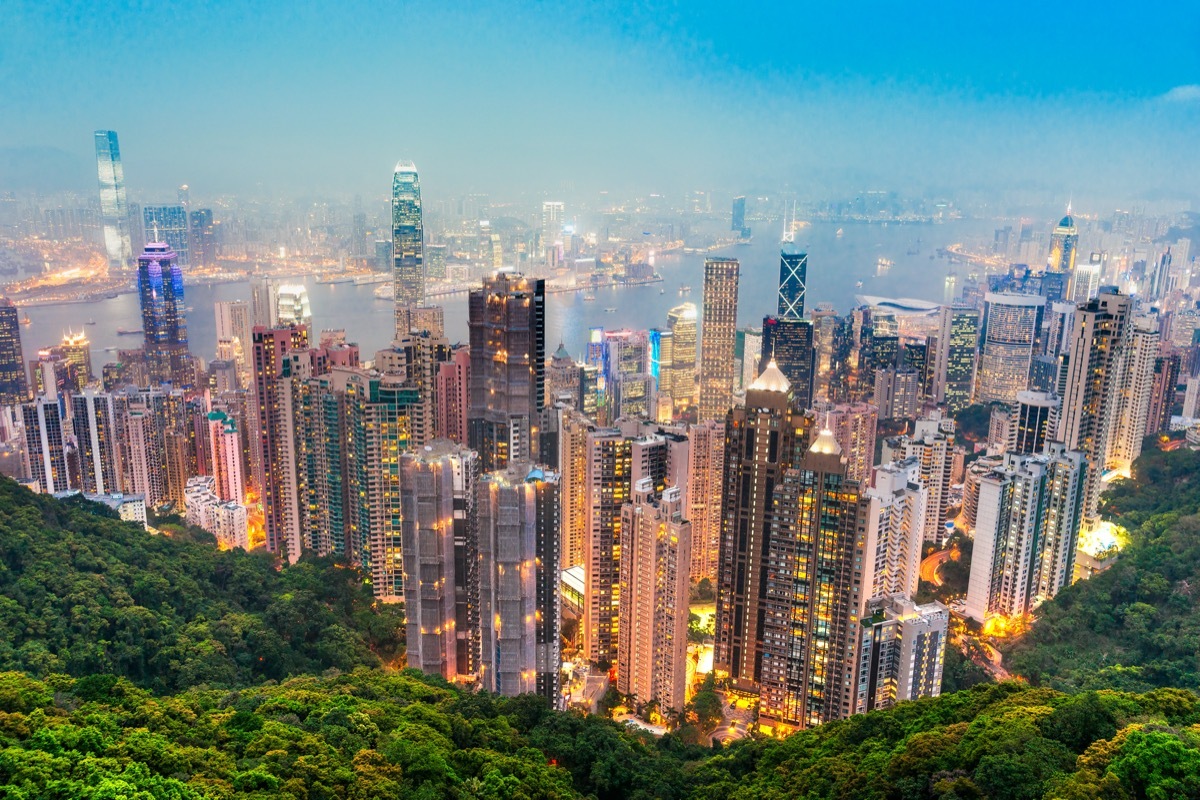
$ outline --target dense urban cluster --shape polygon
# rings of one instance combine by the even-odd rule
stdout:
[[[753,328],[738,327],[740,260],[708,255],[699,303],[663,304],[661,325],[641,330],[592,328],[581,358],[547,341],[547,295],[571,252],[565,203],[543,202],[540,234],[517,272],[505,267],[498,244],[486,275],[469,285],[467,342],[451,343],[436,295],[448,285],[445,245],[428,245],[417,169],[402,161],[393,172],[390,238],[384,241],[395,320],[391,345],[367,356],[340,330],[315,330],[306,288],[256,275],[247,298],[216,303],[217,354],[208,362],[189,350],[184,271],[215,260],[212,213],[179,205],[140,208],[145,241],[135,257],[116,134],[97,132],[101,222],[109,272],[137,280],[142,344],[95,371],[87,338],[76,333],[26,363],[17,305],[0,303],[0,400],[9,407],[4,429],[21,447],[25,486],[60,498],[79,493],[153,529],[173,514],[211,533],[220,549],[263,550],[290,570],[310,556],[360,568],[378,604],[403,604],[407,665],[456,685],[595,709],[610,683],[630,711],[669,730],[682,724],[706,673],[751,709],[758,733],[782,734],[941,693],[946,646],[956,624],[994,635],[1024,627],[1037,609],[1068,586],[1110,568],[1120,534],[1101,516],[1100,493],[1115,477],[1127,477],[1146,437],[1169,429],[1180,378],[1197,370],[1188,239],[1160,249],[1158,223],[1124,214],[1088,223],[1095,251],[1083,256],[1080,227],[1070,212],[1055,226],[998,229],[990,254],[959,254],[970,272],[946,276],[944,303],[863,295],[847,314],[807,297],[809,254],[796,244],[796,213],[783,210],[776,302]],[[923,555],[973,539],[966,593],[945,603],[918,601]],[[690,603],[701,582],[715,589],[710,666],[689,645]],[[628,283],[655,281],[654,266],[627,249],[623,263],[608,263]],[[745,197],[733,201],[730,247],[751,237]],[[981,441],[960,437],[956,420],[983,413],[989,425]],[[1200,382],[1190,379],[1182,416],[1195,417]]]

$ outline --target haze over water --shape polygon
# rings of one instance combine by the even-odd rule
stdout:
[[[831,302],[841,314],[856,305],[856,293],[941,301],[945,275],[951,267],[947,259],[931,258],[938,248],[956,242],[989,239],[996,224],[994,220],[956,220],[939,224],[903,225],[816,223],[797,233],[797,245],[809,252],[807,311],[820,302]],[[665,326],[668,308],[685,301],[693,302],[702,313],[703,254],[681,254],[657,258],[655,267],[665,281],[647,286],[598,290],[594,301],[584,301],[582,291],[548,294],[547,353],[554,351],[560,339],[572,354],[582,358],[590,327],[611,329]],[[113,299],[87,304],[34,307],[26,309],[33,322],[22,334],[27,357],[59,341],[67,328],[80,329],[85,319],[95,319],[97,324],[85,327],[93,348],[93,370],[117,357],[104,348],[134,349],[142,345],[141,335],[117,336],[117,328],[136,329],[142,326],[136,293],[125,293]],[[314,329],[345,328],[349,340],[359,343],[365,360],[392,340],[393,304],[373,297],[377,285],[319,284],[311,278],[306,281],[314,317]],[[779,257],[778,226],[772,223],[768,234],[766,224],[750,245],[728,247],[710,255],[740,259],[739,326],[759,326],[764,315],[775,312]],[[248,282],[188,287],[186,294],[191,352],[210,361],[215,356],[216,336],[213,306],[216,301],[249,299]],[[447,337],[452,341],[467,341],[467,295],[457,295],[440,299],[445,311]],[[887,276],[874,277],[879,257],[890,259],[895,263]],[[680,285],[691,286],[688,296],[680,296]],[[961,277],[966,271],[961,265],[956,270]]]

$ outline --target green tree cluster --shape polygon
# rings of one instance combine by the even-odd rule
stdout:
[[[539,698],[469,693],[411,670],[389,673],[365,668],[333,677],[306,677],[239,690],[199,689],[159,696],[116,676],[33,678],[23,673],[0,673],[0,798],[223,798],[314,800],[373,798],[595,798],[599,800],[666,798],[843,798],[857,800],[992,798],[999,800],[1200,797],[1200,700],[1190,693],[1164,689],[1141,695],[1109,691],[1072,695],[1010,683],[984,686],[830,724],[780,740],[743,740],[715,750],[688,746],[672,734],[656,740],[596,716],[554,712]]]
[[[203,685],[237,687],[292,675],[379,665],[403,652],[401,609],[377,604],[358,571],[341,567],[328,560],[311,560],[280,570],[268,554],[218,551],[214,545],[184,536],[153,536],[134,523],[121,522],[107,507],[82,500],[63,502],[34,494],[7,479],[0,479],[0,670],[23,670],[36,676],[112,674],[162,692]]]

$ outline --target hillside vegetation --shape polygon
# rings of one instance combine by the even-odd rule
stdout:
[[[402,650],[400,609],[376,606],[359,573],[322,560],[306,561],[280,571],[266,554],[216,550],[215,542],[148,534],[137,524],[122,522],[106,507],[79,499],[64,502],[33,494],[8,479],[0,479],[0,670],[22,670],[37,676],[111,674],[162,692],[202,685],[237,687],[300,674],[379,665]]]

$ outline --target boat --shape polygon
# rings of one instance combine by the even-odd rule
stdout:
[[[862,289],[864,284],[863,281],[860,280],[856,282],[855,287],[857,289]]]
[[[84,324],[86,325],[93,326],[97,324],[96,320],[94,319],[87,319]]]
[[[838,228],[836,232],[836,237],[840,238],[845,235],[844,234],[844,229],[842,228]]]
[[[594,294],[585,294],[582,299],[587,302],[595,301],[596,297]]]
[[[144,330],[139,328],[140,329],[134,329],[118,328],[116,331],[117,335],[140,335],[144,334]]]
[[[894,265],[894,261],[880,256],[877,261],[876,276],[879,277],[886,276]]]
[[[387,282],[391,282],[392,278],[392,273],[374,273],[366,275],[360,275],[354,276],[353,281],[354,285],[367,285]]]
[[[394,285],[391,281],[382,285],[374,290],[373,294],[376,299],[390,301],[394,300]]]
[[[690,293],[691,289],[690,285],[680,285],[679,292],[680,296],[686,295]]]
[[[665,289],[660,289],[660,295],[665,294]]]
[[[103,348],[105,352],[116,352],[120,349],[114,346],[111,346]]]
[[[606,307],[604,310],[605,313],[614,313],[618,310],[614,307]]]
[[[21,324],[27,326],[33,324],[31,319],[27,314],[22,317],[20,321]]]

